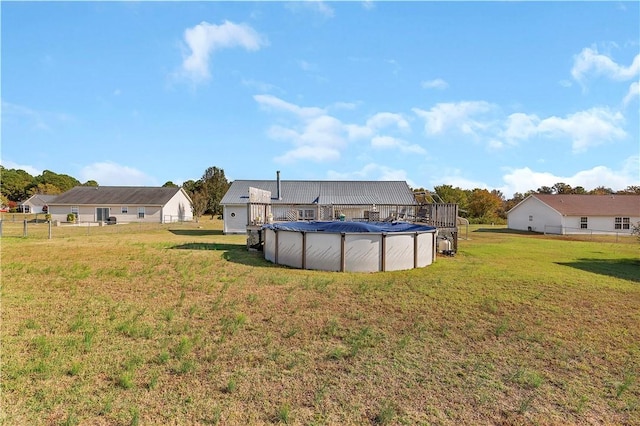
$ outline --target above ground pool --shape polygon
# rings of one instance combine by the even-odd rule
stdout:
[[[404,222],[343,222],[339,221],[325,222],[314,221],[310,222],[284,222],[262,225],[265,259],[274,263],[301,269],[354,272],[371,272],[404,270],[428,266],[435,260],[436,251],[435,247],[437,230],[433,227]]]

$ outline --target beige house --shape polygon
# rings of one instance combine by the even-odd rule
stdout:
[[[35,194],[19,204],[19,210],[25,213],[33,213],[37,214],[42,213],[48,213],[48,203],[57,197],[57,195],[51,195]]]
[[[52,216],[53,221],[65,222],[69,213],[76,216],[78,222],[109,222],[121,223],[136,222],[167,223],[185,221],[189,221],[193,219],[191,199],[183,188],[169,187],[101,186],[97,187],[78,186],[58,196],[49,202],[49,212]]]
[[[640,195],[620,195],[532,194],[519,203],[507,213],[508,226],[510,229],[555,234],[608,233],[631,233],[634,224],[640,222]]]

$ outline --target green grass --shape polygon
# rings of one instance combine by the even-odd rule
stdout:
[[[194,224],[144,226],[137,224],[108,227],[54,229],[54,238],[5,234],[2,239],[0,424],[347,424],[640,424],[640,245],[633,239],[581,239],[512,233],[497,227],[472,226],[469,240],[462,240],[456,257],[440,257],[428,268],[375,274],[328,273],[279,267],[266,262],[259,253],[247,252],[244,235],[223,236],[219,220]]]

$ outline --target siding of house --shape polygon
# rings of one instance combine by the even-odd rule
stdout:
[[[246,233],[246,227],[248,223],[247,210],[247,205],[224,205],[223,209],[224,227],[223,231],[225,234],[232,233]]]
[[[189,221],[193,220],[193,216],[190,202],[184,190],[180,190],[166,203],[162,209],[162,219],[163,223],[168,223],[182,221]]]
[[[161,223],[165,221],[192,220],[191,200],[182,188],[138,187],[76,187],[59,196],[48,205],[53,220],[65,222],[73,207],[78,207],[78,222],[98,222],[97,208],[108,208],[109,212],[102,218],[115,217],[118,223],[139,222],[150,222]],[[139,218],[139,208],[144,208],[144,218]]]
[[[507,213],[508,227],[515,230],[527,230],[555,234],[608,233],[625,233],[630,234],[634,225],[640,221],[640,196],[626,195],[607,196],[603,195],[559,195],[535,194],[528,197]],[[615,217],[628,219],[628,229],[616,229]],[[582,228],[582,217],[587,217],[586,228]]]
[[[549,227],[561,229],[563,225],[561,215],[547,205],[536,198],[530,197],[521,203],[508,214],[508,228],[516,230],[540,232],[545,232],[545,227]]]

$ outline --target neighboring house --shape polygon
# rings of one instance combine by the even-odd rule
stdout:
[[[51,195],[35,194],[30,197],[26,200],[19,204],[19,210],[25,213],[35,213],[35,214],[48,212],[48,203],[57,197],[57,195]]]
[[[393,218],[402,219],[417,212],[417,204],[411,189],[405,181],[320,181],[280,180],[278,172],[276,180],[235,180],[220,202],[223,207],[224,233],[247,233],[247,226],[269,221],[322,220],[389,220]],[[261,190],[263,198],[258,201],[249,199],[250,188]]]
[[[192,202],[184,189],[175,187],[156,187],[102,186],[94,187],[78,186],[58,196],[49,203],[49,211],[54,221],[66,222],[69,213],[75,214],[79,222],[105,222],[114,217],[117,223],[138,222],[147,222],[166,223],[192,220]]]
[[[589,195],[563,194],[559,195],[543,194],[531,194],[507,213],[508,227],[511,229],[556,234],[601,233],[631,233],[634,224],[640,222],[640,195]]]

